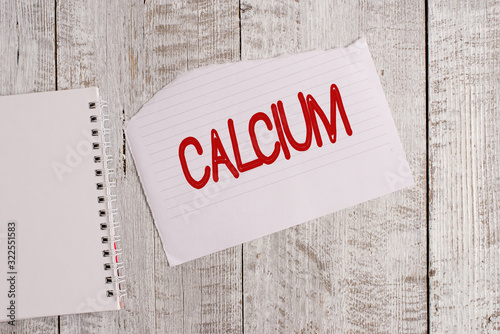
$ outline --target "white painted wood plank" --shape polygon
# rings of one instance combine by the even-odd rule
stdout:
[[[54,7],[54,2],[46,0],[35,2],[2,0],[0,4],[0,95],[5,95],[55,90],[55,72]],[[58,333],[58,316],[26,320],[17,320],[14,328],[6,323],[0,323],[0,333],[32,333],[36,332],[51,333]]]
[[[54,3],[50,0],[44,0],[34,3],[30,1],[19,1],[1,0],[0,5],[0,24],[1,28],[0,35],[1,40],[0,47],[0,52],[2,70],[0,72],[0,91],[2,95],[26,93],[53,90],[55,86],[55,68],[54,51],[55,47],[54,36]]]
[[[241,258],[241,245],[181,265],[183,292],[184,296],[183,333],[242,333],[242,311],[241,304],[242,298],[241,281],[242,277]],[[203,1],[189,2],[186,6],[185,27],[187,59],[187,69],[190,70],[201,66],[239,60],[239,15],[238,2],[233,0],[220,0],[218,1]],[[160,255],[164,257],[163,250]]]
[[[500,329],[500,275],[499,271],[500,253],[499,225],[500,221],[500,129],[498,108],[500,76],[500,1],[429,1],[429,92],[430,112],[429,116],[430,236],[430,307],[431,331],[435,333],[497,333]]]
[[[426,290],[426,156],[425,63],[425,15],[423,3],[394,1],[326,2],[307,1],[303,2],[242,0],[242,59],[264,58],[286,53],[345,46],[365,34],[369,45],[417,185],[411,188],[334,214],[244,245],[244,312],[245,332],[256,333],[388,332],[423,333],[427,329]]]
[[[196,20],[188,19],[191,11],[182,4],[177,5],[172,1],[152,1],[146,3],[145,10],[144,32],[146,59],[146,65],[150,69],[144,72],[147,79],[146,89],[150,97],[173,79],[179,73],[187,69],[187,47],[186,28],[196,26]],[[184,316],[185,312],[184,301],[183,272],[182,267],[169,268],[156,227],[154,230],[154,238],[155,256],[154,260],[155,300],[155,333],[184,333]],[[153,226],[153,221],[149,217],[144,223]],[[144,201],[143,195],[139,193],[140,201]],[[128,159],[132,159],[128,152]],[[137,184],[137,179],[133,181]]]

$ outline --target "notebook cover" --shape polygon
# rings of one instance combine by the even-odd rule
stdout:
[[[98,88],[83,89],[0,97],[0,155],[2,159],[0,166],[0,307],[0,321],[11,320],[13,299],[16,319],[119,309],[118,297],[106,297],[106,291],[111,288],[105,282],[106,273],[103,266],[110,260],[104,257],[102,252],[105,247],[100,238],[108,233],[100,229],[100,224],[106,219],[99,216],[99,210],[105,209],[105,204],[99,203],[96,182],[103,182],[103,177],[96,177],[94,157],[103,152],[92,148],[92,143],[100,138],[91,136],[91,130],[96,128],[96,123],[90,123],[90,117],[99,111],[89,109],[89,101],[99,102]],[[8,249],[15,243],[15,259]]]

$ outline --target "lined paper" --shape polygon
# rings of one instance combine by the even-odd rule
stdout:
[[[313,52],[265,60],[233,63],[203,68],[183,74],[156,94],[127,124],[127,138],[170,265],[175,265],[239,244],[412,185],[413,180],[392,118],[365,40],[361,39],[346,48]],[[311,95],[330,119],[331,84],[337,85],[352,133],[348,134],[338,109],[336,113],[337,139],[332,144],[323,123],[316,117],[323,145],[319,147],[314,134],[309,149],[297,152],[288,142],[290,158],[285,158],[283,138],[279,138],[277,129],[279,125],[273,117],[271,106],[281,101],[290,131],[297,142],[302,143],[306,140],[306,124],[298,94]],[[281,145],[279,154],[275,162],[242,172],[236,178],[225,164],[218,164],[219,180],[215,182],[212,165],[212,128],[216,131],[231,163],[237,166],[227,119],[232,119],[242,163],[258,159],[249,132],[249,120],[258,112],[266,114],[271,122],[270,130],[262,120],[255,123],[255,138],[262,153],[267,156],[272,154],[278,141]],[[211,168],[210,178],[200,190],[190,184],[182,169],[179,151],[182,141],[189,137],[194,137],[204,152],[199,155],[194,145],[186,146],[184,151],[189,173],[196,181],[201,180],[207,167]]]

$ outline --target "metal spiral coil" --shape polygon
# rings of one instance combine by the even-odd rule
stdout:
[[[118,245],[121,239],[117,231],[121,224],[117,221],[118,211],[116,207],[117,196],[114,194],[116,185],[115,176],[115,172],[111,167],[112,161],[112,157],[110,137],[108,104],[102,100],[98,102],[89,102],[89,110],[99,109],[99,114],[91,115],[89,119],[91,123],[96,123],[96,128],[91,130],[91,136],[96,137],[96,141],[92,143],[92,148],[101,154],[94,155],[94,162],[100,166],[95,171],[95,176],[105,180],[96,182],[96,188],[100,194],[97,198],[98,203],[101,203],[106,207],[95,213],[101,218],[105,220],[100,223],[100,229],[107,232],[101,238],[102,244],[109,247],[102,250],[102,256],[111,260],[103,264],[106,274],[104,283],[110,285],[110,288],[106,290],[106,297],[117,297],[121,306],[123,298],[126,296],[126,289],[122,288],[125,281],[125,277],[123,273],[123,264],[118,260],[121,256],[122,252]]]

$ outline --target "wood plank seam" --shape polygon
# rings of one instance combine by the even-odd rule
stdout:
[[[430,275],[429,277],[430,269],[430,241],[429,237],[430,227],[429,225],[430,221],[429,198],[430,194],[429,175],[429,167],[430,169],[429,160],[429,110],[430,106],[429,99],[429,25],[428,11],[429,7],[428,0],[425,0],[425,4],[424,8],[425,14],[425,87],[425,96],[426,102],[425,106],[426,110],[426,262],[427,266],[426,285],[426,294],[427,326],[427,333],[430,333],[431,329],[430,306]]]

